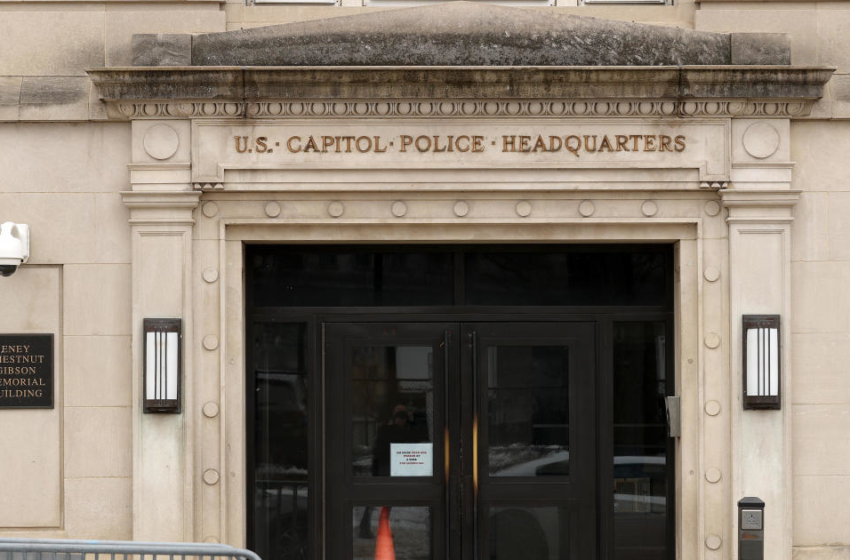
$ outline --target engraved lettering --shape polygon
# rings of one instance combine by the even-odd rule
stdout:
[[[374,148],[375,153],[383,153],[387,151],[386,143],[382,149],[380,146],[380,136],[374,136],[374,142],[375,150]]]
[[[612,152],[614,151],[612,147],[609,139],[607,135],[604,135],[598,151],[601,152],[607,148],[607,151]]]
[[[359,136],[355,142],[357,150],[361,153],[369,152],[372,148],[372,139],[367,136]],[[365,141],[365,146],[363,142],[363,141]]]
[[[483,152],[484,150],[483,142],[484,136],[473,136],[473,147],[472,152]]]
[[[413,136],[403,135],[401,137],[401,147],[400,151],[402,152],[406,152],[407,151],[407,147],[411,145],[413,142]]]
[[[301,137],[297,136],[291,136],[287,141],[287,149],[292,153],[300,153],[302,148],[300,147]],[[293,141],[298,142],[298,147],[294,148],[292,144]]]
[[[248,142],[249,136],[235,136],[235,146],[237,153],[245,153],[248,148]]]
[[[581,148],[581,140],[578,136],[573,135],[566,137],[564,144],[565,149],[577,157],[580,157],[579,151]],[[585,140],[587,137],[585,135]]]
[[[656,146],[655,144],[656,140],[656,136],[652,135],[646,135],[645,140],[644,151],[656,151]]]
[[[436,135],[438,136],[434,136],[434,152],[436,153],[445,152],[447,149],[444,145],[441,150],[439,143],[440,136]]]

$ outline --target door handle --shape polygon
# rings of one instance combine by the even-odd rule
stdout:
[[[451,521],[450,516],[451,508],[450,504],[451,494],[450,481],[451,483],[450,442],[450,431],[449,398],[450,394],[449,387],[450,380],[449,367],[449,347],[451,340],[451,331],[445,330],[442,344],[443,352],[443,366],[444,370],[443,389],[444,433],[444,477],[445,499],[446,508],[444,516],[445,518],[445,559],[449,560],[451,549]]]
[[[477,332],[473,330],[470,334],[470,342],[472,354],[472,370],[473,404],[472,445],[472,479],[473,501],[472,505],[473,521],[473,559],[478,560],[479,556],[479,536],[478,487],[478,448],[479,398],[480,392],[478,374],[478,363]]]

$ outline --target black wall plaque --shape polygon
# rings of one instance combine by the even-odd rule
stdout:
[[[20,335],[0,334],[0,408],[54,408],[54,383],[53,334],[24,334]]]

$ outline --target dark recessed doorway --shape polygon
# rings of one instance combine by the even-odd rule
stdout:
[[[669,560],[674,558],[674,502],[673,441],[667,437],[664,398],[674,393],[672,367],[673,245],[417,246],[246,246],[247,496],[249,547],[269,559],[308,559],[382,560],[391,545],[396,559],[555,560]]]

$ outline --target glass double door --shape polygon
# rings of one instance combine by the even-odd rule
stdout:
[[[326,558],[364,560],[488,559],[507,560],[573,560],[597,558],[596,388],[596,326],[591,322],[392,323],[325,323],[324,349],[325,425],[325,466],[324,535]]]

